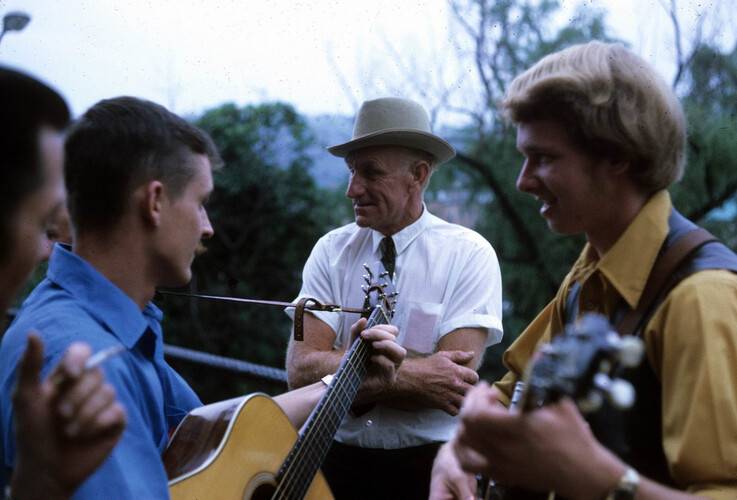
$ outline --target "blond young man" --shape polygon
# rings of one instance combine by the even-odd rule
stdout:
[[[737,275],[726,269],[735,256],[719,243],[707,244],[679,270],[670,291],[648,317],[640,333],[647,352],[642,366],[624,373],[634,385],[638,397],[632,409],[621,414],[608,407],[585,420],[569,398],[526,414],[507,410],[514,382],[519,379],[536,346],[562,331],[571,304],[577,304],[579,314],[596,311],[616,321],[622,311],[638,306],[648,276],[662,249],[670,244],[681,230],[695,227],[675,212],[666,189],[680,177],[684,168],[686,128],[684,114],[673,91],[645,60],[619,45],[591,42],[547,56],[512,82],[502,105],[517,128],[517,147],[525,158],[516,186],[541,202],[540,213],[553,231],[563,234],[585,233],[588,242],[554,298],[504,354],[509,374],[492,388],[483,383],[468,393],[456,438],[440,451],[435,463],[431,498],[472,498],[475,473],[480,473],[502,484],[539,492],[552,491],[565,498],[653,499],[703,497],[728,499],[737,497],[737,453],[732,436],[737,434]],[[706,266],[696,265],[701,258],[717,261]]]

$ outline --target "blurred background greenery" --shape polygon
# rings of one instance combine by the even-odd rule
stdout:
[[[515,148],[515,131],[500,119],[496,104],[511,79],[546,54],[572,44],[594,39],[611,40],[604,12],[582,6],[562,27],[554,28],[547,21],[561,6],[558,0],[527,2],[511,0],[450,0],[457,27],[475,42],[468,49],[468,74],[459,77],[476,79],[478,93],[461,100],[469,104],[458,110],[458,99],[451,100],[453,89],[440,89],[427,104],[433,116],[437,110],[451,107],[468,118],[461,124],[436,127],[436,131],[457,146],[458,157],[435,173],[425,197],[430,211],[448,220],[474,228],[492,243],[501,263],[504,294],[504,338],[501,344],[489,348],[480,371],[482,378],[493,382],[505,372],[500,360],[504,350],[555,294],[559,281],[577,257],[584,242],[582,237],[562,237],[551,233],[538,213],[538,203],[515,190],[515,180],[523,161]],[[351,134],[352,116],[302,116],[289,103],[273,102],[242,106],[224,104],[191,119],[213,136],[227,166],[215,175],[216,189],[207,205],[216,236],[206,242],[207,252],[194,261],[194,277],[186,292],[291,302],[300,288],[302,267],[317,239],[327,231],[352,220],[352,209],[344,195],[348,170],[324,152],[323,145],[345,141]],[[682,36],[676,15],[671,15],[676,50],[674,55],[675,75],[671,83],[682,100],[689,121],[688,166],[684,178],[670,190],[676,206],[686,216],[704,226],[735,248],[737,169],[737,47],[723,49],[704,36]],[[169,296],[158,302],[163,312],[166,343],[282,369],[292,324],[281,308],[205,301]],[[169,362],[192,384],[205,403],[256,391],[275,394],[287,389],[285,384],[173,358]],[[29,284],[28,290],[44,276],[41,267]]]

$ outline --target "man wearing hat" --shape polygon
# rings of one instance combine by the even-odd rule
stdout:
[[[392,323],[399,328],[399,341],[408,351],[407,359],[397,373],[396,382],[377,391],[367,399],[360,390],[353,408],[340,427],[322,470],[337,498],[427,498],[432,461],[439,444],[451,438],[464,393],[478,381],[476,370],[486,346],[499,342],[502,336],[501,309],[501,279],[497,258],[490,244],[476,232],[444,221],[429,213],[423,201],[424,191],[436,166],[453,158],[456,152],[446,141],[431,133],[427,111],[411,100],[396,98],[384,98],[365,102],[358,112],[351,141],[327,149],[334,155],[345,159],[351,174],[346,195],[354,202],[355,222],[332,231],[319,239],[303,269],[303,284],[299,296],[352,307],[362,307],[365,296],[361,288],[364,263],[383,262],[399,294]],[[290,387],[301,387],[336,371],[349,343],[351,318],[317,312],[304,317],[304,342],[291,342],[286,359]]]

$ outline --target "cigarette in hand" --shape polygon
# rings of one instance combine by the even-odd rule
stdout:
[[[97,352],[88,358],[84,366],[83,374],[84,373],[94,369],[102,364],[109,359],[126,351],[126,347],[122,344],[117,344]],[[68,378],[62,373],[58,373],[52,378],[51,383],[58,387]]]

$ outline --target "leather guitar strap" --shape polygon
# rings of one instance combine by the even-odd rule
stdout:
[[[653,268],[636,307],[632,309],[628,309],[617,324],[615,329],[621,336],[634,334],[641,326],[643,320],[663,290],[663,286],[673,275],[678,266],[686,260],[692,253],[705,244],[718,239],[706,230],[702,228],[695,228],[682,235],[671,245],[664,252],[657,260]]]

